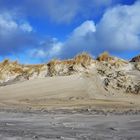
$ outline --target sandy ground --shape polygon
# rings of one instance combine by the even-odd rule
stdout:
[[[19,83],[0,87],[0,109],[6,109],[4,108],[11,109],[39,110],[46,110],[67,109],[99,109],[120,109],[118,110],[125,109],[140,109],[140,96],[121,93],[114,93],[114,94],[106,92],[104,89],[100,79],[95,75],[89,76],[72,75],[72,76],[55,77],[51,77],[26,81]]]
[[[53,140],[57,140],[55,139],[62,140],[139,140],[140,138],[140,115],[101,115],[79,114],[63,114],[33,113],[16,113],[0,112],[0,139],[3,140],[32,140],[30,139],[44,140],[48,139]]]
[[[110,140],[140,140],[140,96],[121,93],[107,93],[104,89],[100,79],[98,79],[96,75],[92,76],[78,75],[71,75],[73,76],[56,77],[52,77],[40,79],[31,80],[6,86],[0,87],[0,140],[23,140],[38,139],[40,140],[49,139],[56,140],[54,139],[69,140]]]

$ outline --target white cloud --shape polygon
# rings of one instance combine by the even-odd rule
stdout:
[[[105,49],[107,49],[117,51],[137,50],[140,50],[140,45],[139,47],[140,41],[140,2],[138,2],[131,6],[118,6],[111,9],[107,10],[100,22],[97,26],[97,31],[96,35],[98,39],[97,42],[99,46],[105,47]]]
[[[47,60],[49,60],[55,57],[58,57],[60,55],[61,51],[61,50],[63,47],[63,43],[58,41],[56,38],[51,38],[53,39],[49,39],[45,42],[41,42],[39,48],[34,49],[30,50],[30,56],[38,58],[42,60],[47,58]]]
[[[91,32],[95,32],[96,30],[96,28],[94,22],[90,20],[88,20],[86,21],[80,25],[80,26],[75,29],[74,28],[73,35],[74,36],[76,37],[77,36],[85,36],[87,33]]]
[[[49,57],[58,56],[60,53],[63,46],[63,43],[61,42],[58,42],[54,43],[52,47],[49,51],[49,53],[48,51]]]
[[[21,29],[25,32],[32,32],[33,31],[33,27],[28,23],[26,22],[24,23],[20,25],[19,24],[20,29]]]
[[[140,50],[140,2],[136,2],[135,4],[129,6],[127,5],[120,5],[113,8],[107,10],[104,14],[101,20],[95,26],[94,21],[90,21],[88,20],[84,22],[72,32],[68,39],[64,42],[63,43],[59,52],[59,57],[63,58],[67,58],[72,57],[78,53],[84,51],[86,51],[94,54],[95,55],[102,52],[103,51],[108,51],[114,53],[118,53],[120,54],[129,51],[133,51]]]
[[[87,20],[80,25],[72,31],[68,38],[63,42],[60,41],[55,39],[49,40],[48,40],[42,45],[37,49],[33,51],[33,56],[34,56],[47,59],[47,60],[51,59],[55,57],[62,58],[68,58],[72,57],[78,53],[85,51],[86,51],[95,55],[95,56],[102,52],[103,51],[107,51],[120,54],[125,52],[130,51],[140,50],[140,45],[139,47],[140,41],[140,2],[136,2],[135,4],[131,5],[119,5],[112,8],[109,8],[103,15],[101,20],[95,25],[94,21],[90,20]]]
[[[52,19],[55,21],[60,22],[70,22],[75,16],[79,11],[80,7],[79,0],[61,0],[61,2],[60,4],[60,0],[48,0],[45,2],[46,6],[46,12],[50,17]]]
[[[10,15],[8,14],[0,14],[0,32],[3,33],[9,31],[7,32],[14,30],[16,30],[18,26],[16,22],[12,20]]]
[[[114,1],[120,2],[120,0],[78,0],[36,0],[24,0],[20,1],[18,0],[14,0],[11,2],[8,1],[10,0],[0,0],[0,11],[11,11],[15,10],[20,16],[20,14],[25,16],[40,17],[44,19],[44,18],[48,20],[48,18],[52,19],[54,22],[61,23],[70,23],[78,19],[85,18],[83,19],[91,18],[94,16],[100,15],[102,10],[113,5]]]
[[[42,42],[39,48],[30,51],[31,56],[37,57],[41,59],[44,59],[42,58],[49,60],[55,57],[62,58],[71,57],[73,52],[74,55],[80,51],[84,51],[87,45],[87,40],[89,36],[90,37],[96,30],[95,23],[93,21],[89,20],[87,20],[78,27],[74,29],[74,30],[66,41],[62,42],[55,38],[49,39],[45,41],[47,42]],[[89,42],[91,39],[89,38]],[[92,44],[91,42],[90,44]]]
[[[15,17],[17,16],[15,16],[10,13],[6,12],[4,13],[0,13],[0,55],[3,55],[14,54],[18,52],[24,48],[30,45],[30,48],[34,44],[36,43],[36,39],[34,37],[33,32],[33,28],[29,23],[28,21],[22,19],[22,21],[21,21]]]
[[[16,32],[20,30],[25,32],[29,32],[33,31],[33,29],[31,25],[26,21],[25,21],[21,23],[14,18],[14,16],[9,13],[0,13],[0,34],[4,34],[2,35],[6,34],[6,35],[10,33],[12,33],[16,31]]]
[[[59,23],[70,23],[78,19],[84,18],[85,19],[92,17],[95,15],[96,16],[101,13],[101,10],[105,9],[113,4],[113,0],[88,0],[90,1],[84,0],[40,0],[24,0],[22,10],[23,10],[29,14],[34,16],[34,15],[49,19],[48,18],[48,17],[53,21]]]

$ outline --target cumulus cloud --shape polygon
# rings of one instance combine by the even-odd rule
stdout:
[[[27,22],[22,23],[19,27],[19,28],[25,32],[32,32],[33,31],[33,27]]]
[[[59,22],[70,22],[78,13],[81,7],[80,8],[79,1],[77,0],[78,1],[74,0],[61,0],[61,5],[59,0],[48,0],[45,2],[45,6],[46,12],[52,20]]]
[[[120,5],[113,8],[107,10],[100,21],[100,22],[95,25],[93,21],[86,21],[81,25],[74,30],[74,32],[64,44],[63,48],[62,49],[62,57],[70,56],[74,56],[75,54],[80,52],[85,51],[89,52],[95,55],[102,52],[103,51],[108,51],[112,53],[120,53],[118,54],[124,53],[129,51],[133,51],[140,50],[140,9],[140,2],[136,2],[135,4],[130,6],[126,5]],[[76,36],[75,35],[76,30],[79,35]],[[80,34],[81,34],[83,35],[81,37]]]
[[[86,0],[61,0],[61,2],[60,4],[60,0],[47,0],[46,2],[45,0],[46,8],[45,6],[46,12],[49,16],[51,18],[55,21],[61,23],[68,23],[72,21],[80,15],[80,17],[82,16],[88,18],[86,17],[90,17],[92,12],[94,12],[94,14],[97,14],[97,12],[100,8],[101,11],[101,8],[106,7],[112,4],[112,0],[103,0],[105,1],[99,0],[91,0],[87,2]]]
[[[45,18],[49,18],[58,23],[70,23],[78,20],[79,17],[85,19],[85,21],[88,17],[88,19],[95,18],[95,19],[102,15],[106,9],[113,6],[117,4],[124,3],[122,4],[128,3],[132,4],[135,0],[130,2],[122,0],[88,0],[90,1],[84,0],[44,0],[22,0],[22,10],[33,16],[35,15],[38,16]],[[20,1],[19,3],[21,3]]]
[[[140,41],[140,9],[140,2],[136,2],[134,5],[130,6],[125,5],[123,6],[117,6],[111,9],[107,10],[107,11],[103,16],[103,17],[98,25],[97,23],[97,34],[96,32],[97,40],[97,44],[105,49],[111,50],[114,51],[119,51],[121,52],[131,50],[140,50],[140,45],[139,47]]]
[[[48,60],[55,58],[59,58],[61,59],[74,57],[73,56],[80,52],[85,51],[92,52],[90,51],[94,48],[93,46],[95,41],[93,39],[93,35],[96,31],[96,27],[94,22],[90,20],[87,20],[79,26],[73,30],[73,32],[69,35],[68,39],[63,42],[62,42],[55,38],[50,38],[40,44],[40,45],[37,49],[31,50],[31,56],[37,57],[41,59],[42,60],[44,59],[45,61]],[[88,42],[88,46],[87,44]]]
[[[27,22],[25,21],[21,23],[19,23],[15,20],[17,19],[12,18],[14,17],[8,13],[4,13],[0,14],[0,30],[1,34],[3,31],[4,33],[9,32],[7,33],[13,32],[17,30],[20,30],[26,32],[31,32],[33,29],[31,25]]]
[[[140,1],[138,1],[132,5],[116,5],[112,7],[113,3],[118,3],[123,0],[91,0],[87,2],[87,0],[61,0],[61,4],[59,0],[24,0],[20,1],[14,0],[9,4],[9,0],[0,0],[0,55],[17,54],[25,51],[28,52],[27,55],[46,60],[44,61],[51,59],[55,57],[62,58],[69,58],[83,51],[86,51],[95,55],[105,50],[112,52],[125,53],[123,52],[129,51],[140,50],[140,17],[139,19],[140,11]],[[54,38],[50,38],[42,42],[39,35],[35,34],[34,29],[27,19],[28,16],[38,19],[38,17],[45,19],[44,22],[48,22],[51,18],[55,23],[73,23],[78,23],[83,20],[84,22],[72,31],[67,38],[63,42],[58,39]],[[80,18],[79,22],[78,20],[79,16]],[[97,21],[96,16],[98,19]],[[86,20],[91,19],[93,20]]]
[[[95,32],[96,30],[96,29],[95,25],[93,21],[88,20],[86,21],[80,25],[80,26],[75,29],[74,30],[72,34],[74,35],[71,35],[76,37],[79,36],[84,36],[90,32]]]
[[[30,46],[28,45],[33,45],[35,40],[32,33],[33,32],[33,28],[32,27],[27,21],[23,21],[21,22],[16,19],[9,13],[0,13],[0,55],[6,55],[14,53],[16,53],[24,48]]]
[[[121,54],[129,51],[133,51],[140,50],[140,9],[140,2],[136,2],[135,4],[131,5],[119,5],[115,7],[108,9],[104,14],[101,20],[95,25],[94,21],[90,20],[88,20],[82,23],[79,27],[75,28],[71,34],[69,35],[68,39],[63,42],[61,42],[53,43],[53,47],[52,47],[47,51],[46,52],[51,52],[53,48],[54,54],[52,53],[51,57],[68,58],[72,57],[78,53],[85,51],[86,51],[92,54],[96,55],[102,52],[103,51],[108,51],[112,53],[117,53]],[[58,44],[57,43],[60,43],[59,49],[58,53],[54,51]],[[45,57],[49,56],[48,53]]]
[[[44,19],[48,19],[48,18],[58,23],[69,23],[73,21],[73,20],[77,20],[77,19],[80,15],[80,19],[82,17],[86,19],[86,18],[90,18],[94,16],[96,16],[102,12],[104,11],[102,10],[112,5],[114,0],[91,0],[87,2],[87,0],[45,0],[24,0],[20,1],[14,0],[11,2],[8,1],[10,0],[1,0],[0,3],[0,10],[7,10],[11,9],[15,11],[19,10],[18,11],[19,14],[29,15],[34,17],[36,16],[40,17]],[[118,0],[119,3],[120,0]]]
[[[65,42],[63,43],[63,47],[61,49],[60,58],[68,58],[72,57],[78,53],[83,52],[85,51],[90,53],[93,52],[93,49],[97,48],[93,45],[95,45],[95,40],[94,35],[96,31],[96,27],[94,21],[90,20],[86,20],[88,21],[83,22],[81,25],[74,29],[74,30]]]
[[[59,41],[55,38],[50,38],[46,39],[47,40],[41,42],[38,47],[38,48],[31,49],[29,52],[30,56],[33,57],[40,59],[41,61],[45,61],[53,59],[55,56],[55,58],[59,57],[59,56],[61,52],[62,46],[63,48],[63,43]]]

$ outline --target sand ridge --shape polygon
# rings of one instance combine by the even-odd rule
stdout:
[[[78,55],[72,59],[62,61],[54,60],[50,61],[48,64],[34,65],[21,65],[16,62],[12,62],[12,63],[7,60],[1,63],[0,67],[1,73],[0,96],[0,108],[15,108],[48,109],[63,109],[90,108],[112,108],[119,109],[128,108],[139,109],[140,104],[139,99],[140,101],[140,72],[135,65],[140,63],[131,63],[121,59],[114,57],[110,56],[106,53],[104,53],[97,58],[97,60],[93,60],[92,57],[87,54],[83,53],[83,54]]]

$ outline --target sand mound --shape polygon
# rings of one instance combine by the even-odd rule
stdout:
[[[108,52],[104,52],[98,56],[96,60],[101,61],[110,61],[115,59],[111,56],[110,56]]]
[[[22,65],[17,62],[11,62],[8,60],[3,61],[0,65],[0,102],[1,102],[0,106],[22,106],[39,108],[58,107],[78,107],[82,108],[84,106],[88,107],[97,105],[101,106],[110,105],[115,105],[115,107],[121,104],[124,106],[129,106],[131,101],[132,105],[133,104],[139,105],[140,91],[140,72],[136,66],[135,63],[131,63],[118,58],[108,56],[105,54],[101,55],[97,60],[93,60],[91,56],[85,53],[83,53],[78,55],[72,59],[66,60],[52,60],[48,64],[32,65]]]
[[[51,61],[47,64],[48,68],[48,76],[58,76],[71,75],[76,73],[85,72],[87,71],[92,64],[94,64],[94,61],[91,56],[86,53],[83,53],[78,55],[72,59],[62,61],[58,60],[53,60]]]
[[[0,83],[4,83],[8,82],[24,80],[29,80],[29,78],[43,77],[45,77],[43,76],[47,74],[47,66],[42,64],[38,65],[22,65],[17,62],[18,61],[12,62],[8,60],[4,60],[1,64],[0,62]]]
[[[133,58],[132,58],[130,62],[134,62],[133,63],[136,69],[140,71],[140,55],[137,56]]]
[[[33,109],[38,110],[47,109],[51,110],[56,109],[72,109],[93,108],[118,108],[122,109],[131,107],[133,105],[134,108],[134,105],[138,107],[140,98],[139,96],[135,97],[136,96],[130,96],[129,94],[125,94],[119,91],[119,90],[115,93],[114,94],[114,90],[109,89],[109,91],[107,91],[104,87],[103,79],[100,78],[96,72],[95,74],[91,75],[87,74],[83,75],[77,75],[49,77],[48,78],[36,79],[26,81],[19,83],[6,86],[0,88],[0,108],[4,108],[29,109]]]
[[[130,62],[140,62],[140,55],[137,56],[133,58],[132,58]]]
[[[10,83],[15,82],[32,79],[48,77],[53,76],[62,76],[71,75],[77,73],[84,72],[88,71],[94,62],[94,61],[91,56],[85,53],[83,53],[78,55],[74,58],[73,59],[60,61],[61,60],[53,60],[48,63],[49,64],[31,65],[22,65],[17,63],[19,62],[10,62],[9,60],[5,60],[1,63],[0,64],[0,81],[1,85],[5,85]]]
[[[60,61],[62,60],[53,60],[48,63],[49,64],[31,65],[22,65],[17,62],[10,62],[9,60],[5,60],[1,63],[0,64],[0,80],[1,84],[0,85],[3,86],[23,81],[48,77],[59,76],[65,76],[81,74],[87,74],[91,76],[91,78],[93,78],[92,74],[93,76],[96,72],[98,78],[101,79],[104,86],[104,89],[109,92],[113,90],[112,89],[117,91],[118,93],[118,90],[127,93],[140,94],[140,83],[138,79],[135,77],[139,77],[139,67],[138,62],[136,66],[136,64],[130,63],[122,59],[110,56],[106,51],[97,58],[97,61],[92,58],[91,56],[86,53],[83,53],[76,56],[72,59],[66,60]],[[137,74],[132,74],[130,73],[135,73],[137,70]]]

